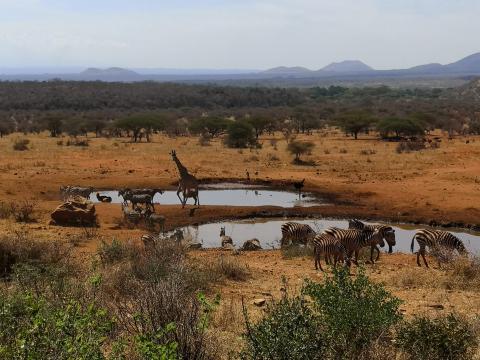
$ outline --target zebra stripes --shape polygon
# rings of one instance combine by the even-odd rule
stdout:
[[[377,228],[389,246],[389,253],[393,253],[393,248],[396,244],[395,237],[395,230],[391,226],[376,224],[378,225],[374,225],[366,224],[356,219],[350,219],[349,222],[349,229],[365,230],[373,232]],[[370,259],[373,263],[373,253],[376,249],[377,255],[375,261],[377,261],[380,255],[380,250],[376,245],[371,247]]]
[[[317,233],[308,225],[295,222],[287,222],[281,226],[282,237],[281,241],[281,245],[284,246],[291,244],[291,243],[296,244],[307,244]]]
[[[350,259],[348,256],[347,251],[344,245],[338,240],[332,236],[325,233],[316,235],[313,239],[314,253],[315,268],[317,271],[319,267],[321,271],[324,271],[321,265],[321,255],[324,254],[326,260],[331,256],[333,256],[334,262],[334,267],[336,267],[337,262],[340,260],[344,261],[344,266],[350,267]]]
[[[347,254],[350,258],[354,252],[355,258],[354,262],[358,265],[358,254],[361,248],[369,246],[374,246],[379,245],[383,247],[385,243],[384,244],[383,238],[377,228],[373,232],[353,229],[349,229],[329,228],[323,232],[331,236],[332,236],[341,242],[345,247],[347,251]]]
[[[419,246],[419,251],[415,254],[417,254],[417,265],[421,266],[419,259],[420,254],[421,255],[426,267],[429,267],[425,257],[425,250],[427,246],[431,249],[438,248],[444,248],[450,250],[456,250],[462,255],[468,253],[462,241],[452,234],[446,231],[438,230],[432,230],[425,229],[417,231],[417,232],[412,239],[411,246],[412,253],[414,249],[414,245],[415,239]]]

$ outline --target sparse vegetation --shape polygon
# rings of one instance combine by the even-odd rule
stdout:
[[[30,142],[30,140],[26,139],[16,139],[13,145],[13,149],[17,151],[25,151],[29,149],[28,146],[28,145]]]
[[[455,314],[452,313],[447,315],[437,317],[432,319],[424,316],[415,316],[412,320],[403,322],[397,329],[396,334],[396,345],[411,359],[431,360],[438,359],[449,359],[453,360],[462,359],[471,359],[474,351],[478,348],[478,334],[476,334],[472,325],[469,321]]]

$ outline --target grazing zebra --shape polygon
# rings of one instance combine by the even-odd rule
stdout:
[[[90,195],[94,190],[93,187],[89,187],[69,186],[64,186],[60,188],[60,190],[63,194],[64,200],[67,200],[76,196],[80,196],[84,198],[89,199]]]
[[[128,191],[132,193],[134,195],[149,195],[153,198],[157,193],[162,194],[164,193],[164,191],[160,189],[156,188],[149,189],[145,188],[141,189],[131,189],[127,188],[119,191],[119,195],[121,196],[120,192],[124,193]]]
[[[124,192],[123,191],[121,196],[122,196],[124,200],[124,204],[125,204],[129,201],[131,202],[132,206],[132,208],[135,208],[137,204],[145,204],[146,208],[151,208],[155,213],[155,210],[152,196],[146,194],[142,195],[135,195],[131,192],[128,190]]]
[[[344,261],[344,266],[349,267],[351,262],[349,256],[348,258],[347,250],[343,244],[339,240],[334,237],[330,235],[325,233],[321,233],[316,235],[313,239],[314,252],[315,268],[317,271],[319,267],[322,272],[323,270],[320,259],[322,254],[324,254],[326,259],[333,255],[334,263],[335,268],[337,263],[340,260]]]
[[[415,254],[417,254],[417,265],[421,266],[419,259],[420,254],[421,255],[426,267],[429,267],[425,257],[425,250],[427,246],[432,249],[433,248],[445,248],[452,251],[456,249],[461,256],[468,253],[462,241],[458,238],[452,234],[446,231],[438,230],[433,230],[423,229],[416,232],[416,233],[412,239],[411,246],[412,253],[414,249],[414,242],[416,239],[419,246],[419,251]]]
[[[365,230],[372,231],[372,232],[376,229],[378,229],[382,236],[388,244],[389,248],[389,253],[393,253],[393,248],[396,244],[395,237],[395,230],[391,226],[383,225],[372,225],[366,224],[356,219],[350,219],[349,222],[349,229]],[[371,247],[370,259],[373,263],[373,253],[375,249],[377,251],[377,255],[375,261],[377,261],[380,255],[380,251],[377,245]]]
[[[307,244],[317,233],[307,224],[303,224],[295,222],[287,222],[281,226],[282,237],[281,242],[282,246],[288,245],[292,243],[296,243]]]
[[[382,248],[385,244],[382,236],[378,229],[376,229],[372,232],[363,230],[349,229],[329,228],[323,232],[334,237],[340,241],[345,247],[348,255],[351,259],[353,253],[355,254],[355,258],[354,262],[358,265],[358,254],[361,248],[369,246],[380,245]]]

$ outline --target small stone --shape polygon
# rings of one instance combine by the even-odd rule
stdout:
[[[434,309],[443,310],[444,308],[445,307],[441,304],[432,304],[430,305],[427,306]]]
[[[260,307],[264,306],[266,302],[266,299],[262,298],[258,298],[260,299],[255,299],[253,303],[257,306]]]

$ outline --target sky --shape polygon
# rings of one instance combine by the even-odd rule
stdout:
[[[358,59],[377,69],[405,68],[421,64],[436,62],[446,64],[480,51],[478,36],[480,32],[480,1],[476,0],[170,0],[0,0],[0,68],[45,67],[105,67],[116,66],[132,68],[263,69],[279,66],[304,66],[314,70],[336,61]]]

